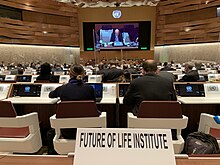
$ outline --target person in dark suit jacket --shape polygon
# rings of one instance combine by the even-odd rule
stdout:
[[[81,65],[73,65],[70,69],[70,76],[71,78],[67,84],[61,86],[56,88],[55,90],[50,92],[49,95],[50,98],[55,98],[60,97],[61,101],[69,101],[88,100],[96,100],[95,97],[95,92],[93,88],[87,84],[83,82],[84,69],[83,68]],[[70,139],[75,139],[75,135],[77,135],[73,133],[76,132],[76,129],[61,129],[62,136],[65,138]]]
[[[107,69],[100,70],[98,73],[99,74],[103,75],[102,76],[102,82],[120,82],[122,77],[124,73],[123,70],[119,69],[117,69],[115,65],[111,65],[111,68]]]
[[[151,60],[147,60],[147,61],[143,63],[143,69],[142,71],[144,76],[140,78],[135,79],[131,82],[129,87],[124,97],[123,103],[132,106],[133,114],[136,115],[138,114],[138,111],[140,103],[145,100],[177,100],[174,88],[173,87],[173,83],[171,82],[167,79],[158,75],[157,74],[157,64],[155,61]]]
[[[199,75],[197,70],[192,70],[194,66],[194,64],[189,62],[190,63],[186,63],[184,67],[185,67],[185,75],[182,77],[183,78],[178,81],[191,82],[195,82],[199,80]]]
[[[167,79],[172,83],[176,81],[176,79],[174,75],[174,74],[171,73],[166,71],[160,71],[158,74],[158,75]]]
[[[123,42],[123,40],[122,33],[118,30],[120,29],[115,29],[115,30],[111,35],[110,43],[111,42]]]

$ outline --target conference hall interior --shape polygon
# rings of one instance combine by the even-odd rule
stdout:
[[[166,155],[159,152],[157,156],[161,155],[161,160],[151,157],[148,150],[159,147],[166,148],[165,142],[171,146],[171,153],[168,157],[172,158],[174,164],[181,165],[190,164],[212,165],[220,163],[220,20],[220,0],[215,0],[0,0],[0,165],[32,164],[71,165],[69,164],[83,165],[88,155],[89,151],[82,152],[80,149],[82,140],[85,147],[89,142],[101,148],[103,152],[98,158],[94,154],[100,149],[94,150],[91,165],[111,157],[109,164],[127,164],[130,160],[138,164],[153,163],[165,160]],[[119,133],[112,133],[112,143],[121,143],[114,137],[122,138],[124,149],[120,149],[113,145],[112,150],[104,147],[104,139],[110,147],[108,136],[112,130]],[[133,155],[129,155],[148,143],[143,141],[152,139],[152,144]],[[161,138],[166,136],[159,131],[168,133],[168,140],[164,139],[163,144]],[[143,158],[138,153],[144,153],[146,149],[146,154]],[[151,130],[157,133],[147,135]],[[135,150],[130,146],[135,143]],[[135,135],[133,140],[130,135]],[[106,139],[102,137],[106,134]]]

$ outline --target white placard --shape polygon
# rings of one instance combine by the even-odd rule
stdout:
[[[87,128],[81,128],[77,130],[76,148],[75,149],[74,165],[86,165],[90,164],[95,165],[130,165],[134,164],[141,165],[151,164],[158,165],[165,164],[174,165],[176,164],[175,160],[172,140],[171,135],[171,131],[163,129],[164,130],[146,129],[123,129],[93,128],[95,129]]]

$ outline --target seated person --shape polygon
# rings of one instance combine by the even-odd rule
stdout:
[[[47,81],[55,83],[59,82],[58,78],[52,75],[51,72],[51,67],[49,63],[45,63],[41,65],[40,69],[40,73],[38,77],[36,78],[37,82],[39,80]]]
[[[138,72],[134,69],[134,65],[131,65],[129,69],[128,64],[124,64],[123,67],[124,72],[124,76],[127,82],[130,82],[130,78],[131,74],[138,74]]]
[[[115,29],[115,30],[111,35],[110,43],[111,42],[115,43],[114,44],[115,47],[116,46],[123,46],[123,40],[122,33],[118,30],[120,29]],[[119,45],[115,45],[117,42],[118,44]],[[119,44],[120,42],[121,44],[122,45]]]
[[[60,97],[61,101],[69,101],[88,100],[96,100],[95,97],[95,92],[93,88],[83,81],[83,77],[85,72],[82,66],[80,65],[72,65],[70,69],[70,78],[71,78],[67,84],[57,87],[55,90],[50,92],[49,95],[50,98],[55,98]],[[67,129],[61,129],[61,133],[64,138],[67,139],[76,139],[76,128],[69,128]],[[48,141],[50,145],[48,145],[48,151],[50,148],[50,152],[52,150],[53,155],[55,152],[53,148],[53,142],[51,142],[53,139],[53,137],[49,136],[49,135],[50,130],[48,133]]]
[[[158,75],[167,79],[172,83],[176,81],[175,75],[169,72],[165,71],[160,71],[159,70]]]
[[[95,96],[95,92],[93,88],[87,84],[83,82],[84,70],[82,66],[80,65],[73,65],[70,69],[70,76],[71,78],[67,84],[61,86],[56,88],[55,90],[50,92],[49,95],[50,98],[55,98],[60,97],[61,101],[69,101],[88,100],[96,100]],[[69,139],[75,139],[75,135],[74,132],[76,132],[76,129],[62,129],[61,132],[63,137]]]
[[[104,75],[102,77],[102,82],[120,82],[122,81],[123,73],[124,75],[123,70],[119,69],[118,70],[114,64],[113,63],[109,69],[104,69],[99,71],[98,74]]]
[[[192,70],[194,66],[194,64],[190,62],[188,63],[186,63],[184,67],[185,67],[185,75],[182,77],[183,78],[178,81],[191,82],[195,82],[199,80],[199,75],[197,70]]]
[[[171,71],[176,69],[171,68],[170,65],[169,66],[167,62],[164,62],[163,67],[162,69],[161,67],[161,71]]]
[[[55,98],[60,97],[61,101],[68,101],[87,100],[94,100],[95,102],[95,96],[94,89],[87,84],[83,82],[83,79],[85,71],[81,65],[72,65],[70,69],[70,79],[68,83],[62,86],[57,87],[55,90],[50,92],[49,95],[50,98]]]
[[[165,78],[158,75],[157,74],[157,63],[153,60],[147,60],[147,61],[143,63],[143,68],[142,70],[143,76],[139,78],[135,79],[131,82],[129,87],[124,97],[123,103],[132,106],[132,110],[134,115],[137,115],[140,103],[144,100],[155,100],[153,101],[160,100],[177,100],[174,88],[173,87],[173,83],[169,80]]]

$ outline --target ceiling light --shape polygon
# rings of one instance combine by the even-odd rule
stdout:
[[[188,27],[187,26],[184,30],[185,32],[189,32],[191,29]]]

